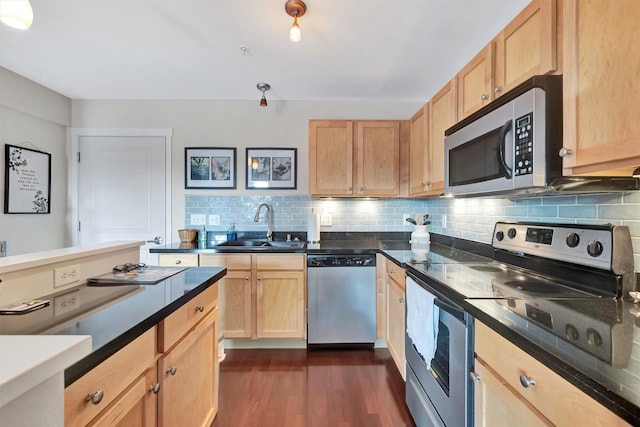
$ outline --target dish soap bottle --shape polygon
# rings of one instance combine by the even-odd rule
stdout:
[[[198,237],[198,248],[201,249],[206,249],[207,245],[207,233],[204,225],[200,231],[199,230]]]
[[[229,241],[233,241],[237,240],[237,234],[234,223],[231,223],[229,226],[227,233],[227,240]]]

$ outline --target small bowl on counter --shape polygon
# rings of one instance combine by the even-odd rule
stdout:
[[[198,232],[198,230],[194,229],[181,229],[177,231],[181,242],[183,243],[187,243],[194,242],[196,239]]]

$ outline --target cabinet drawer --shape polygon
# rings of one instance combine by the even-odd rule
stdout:
[[[304,270],[306,262],[305,255],[301,254],[263,254],[261,255],[256,255],[257,270]]]
[[[556,425],[624,426],[628,424],[597,402],[531,356],[482,323],[475,322],[475,348],[477,357],[490,367],[500,376],[518,393],[528,401],[547,418]],[[521,374],[536,381],[526,389],[521,383]]]
[[[198,266],[198,254],[160,254],[158,257],[158,264],[161,266],[186,266],[184,267]]]
[[[85,426],[113,401],[122,392],[148,369],[155,362],[156,330],[155,326],[117,352],[65,389],[64,398],[65,426]],[[102,392],[102,398],[97,404],[85,400],[86,396]]]
[[[402,292],[404,292],[405,286],[405,270],[395,264],[391,261],[386,261],[386,273],[388,277],[399,285]]]
[[[159,335],[158,348],[159,352],[165,352],[178,342],[181,338],[213,309],[217,305],[218,293],[218,284],[215,283],[186,303],[166,318],[160,322],[158,334]]]
[[[224,266],[229,270],[251,270],[251,254],[204,254],[200,256],[200,266]]]

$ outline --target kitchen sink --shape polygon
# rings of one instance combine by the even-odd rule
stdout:
[[[215,245],[214,248],[219,249],[243,251],[260,250],[293,249],[300,249],[304,248],[305,243],[301,241],[279,241],[251,240],[249,239],[245,240],[241,239],[241,240],[226,241]]]

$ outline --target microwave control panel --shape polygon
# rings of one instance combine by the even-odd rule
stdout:
[[[514,174],[517,176],[527,175],[533,173],[533,112],[516,119],[515,124],[515,151]]]

